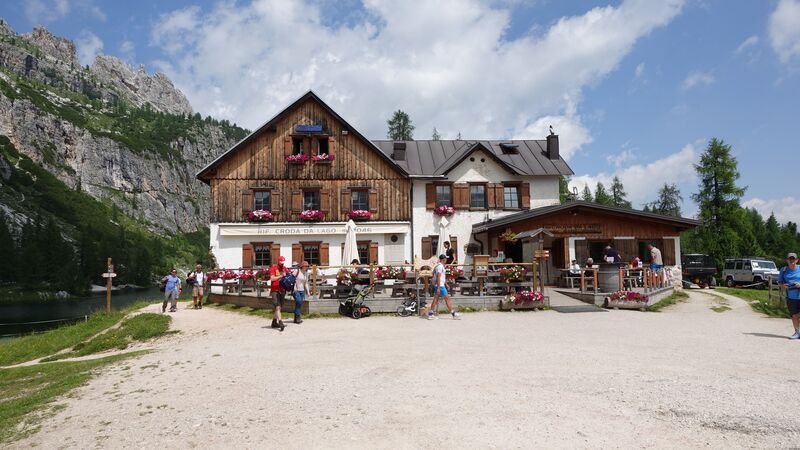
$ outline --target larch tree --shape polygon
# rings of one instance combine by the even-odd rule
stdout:
[[[433,130],[431,139],[433,140],[437,140],[437,141],[441,139],[440,133],[438,131],[436,127],[434,127]]]
[[[737,160],[731,154],[731,146],[713,137],[694,168],[700,179],[698,193],[691,195],[699,208],[699,217],[701,224],[696,233],[703,249],[715,258],[718,266],[722,265],[724,257],[738,254],[741,241],[740,230],[736,228],[742,219],[740,201],[746,190],[735,183],[740,177]]]
[[[594,200],[593,194],[587,184],[585,184],[582,193],[581,199],[584,201],[589,202],[593,202]]]
[[[607,191],[605,187],[602,182],[598,182],[596,186],[594,197],[594,202],[603,205],[608,205],[613,206],[613,198]]]
[[[413,140],[413,132],[415,128],[408,114],[398,109],[387,122],[388,127],[387,138],[397,141],[406,141]]]
[[[659,190],[657,199],[653,202],[649,204],[650,208],[650,211],[663,215],[679,217],[681,216],[681,203],[683,199],[679,189],[676,184],[665,183]]]
[[[626,208],[631,208],[632,206],[631,202],[627,198],[627,194],[622,183],[617,176],[614,176],[611,188],[611,193],[612,203],[614,206]]]

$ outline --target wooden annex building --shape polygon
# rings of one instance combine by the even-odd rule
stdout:
[[[646,247],[650,243],[661,250],[665,266],[680,265],[680,233],[696,227],[700,222],[687,218],[666,216],[632,209],[616,207],[581,201],[570,201],[564,204],[541,207],[473,225],[473,237],[491,256],[500,252],[516,261],[532,261],[534,249],[542,248],[550,251],[551,256],[545,267],[545,279],[551,283],[558,274],[558,270],[569,266],[571,260],[576,260],[582,265],[590,257],[597,262],[601,262],[604,248],[609,244],[617,249],[624,261],[630,261],[636,256],[646,263],[650,263],[650,255]],[[536,236],[508,241],[501,239],[504,233],[510,232],[524,237],[535,230],[542,230]]]

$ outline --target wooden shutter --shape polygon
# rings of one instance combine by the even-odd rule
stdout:
[[[378,206],[378,191],[375,189],[370,189],[368,194],[369,196],[368,200],[369,204],[369,208],[370,212],[375,213],[377,213],[379,209]]]
[[[330,155],[334,155],[336,153],[335,148],[335,139],[336,138],[330,137],[328,139],[328,146],[329,144],[328,150]]]
[[[329,243],[321,243],[320,246],[320,265],[324,266],[328,266],[329,264]]]
[[[520,207],[523,209],[530,209],[530,183],[526,182],[521,183],[519,188],[521,192],[520,194],[521,200]]]
[[[293,149],[293,145],[292,138],[288,136],[284,138],[284,157],[286,156],[290,156],[292,153]]]
[[[434,209],[436,204],[436,189],[434,183],[426,183],[426,209]]]
[[[490,209],[496,208],[495,189],[494,190],[495,183],[488,183],[486,186],[486,196],[487,208]]]
[[[432,257],[431,251],[432,241],[431,237],[424,237],[421,239],[422,253],[422,258],[424,259],[428,259]]]
[[[320,210],[324,212],[327,218],[329,214],[330,210],[330,190],[320,190]]]
[[[292,212],[298,212],[302,211],[303,207],[303,195],[302,191],[298,190],[293,190],[291,196],[292,194],[291,203],[291,208]]]
[[[280,256],[280,244],[274,243],[273,243],[270,248],[271,254],[271,262],[274,266],[278,263],[278,259]]]
[[[252,268],[254,261],[254,250],[253,245],[248,243],[242,245],[242,268]]]
[[[271,201],[270,199],[271,205],[271,211],[276,221],[279,217],[282,210],[281,205],[281,195],[279,190],[275,189],[270,192]]]
[[[583,239],[584,240],[575,240],[575,258],[580,266],[584,268],[586,260],[589,256],[589,245],[587,240]]]
[[[501,183],[497,183],[495,186],[495,197],[496,207],[500,209],[505,208],[504,193],[504,185]]]
[[[242,201],[242,218],[245,219],[248,213],[252,211],[254,206],[253,198],[253,194],[250,188],[242,191],[241,197]]]
[[[676,264],[675,257],[675,240],[671,239],[665,239],[661,241],[660,247],[659,247],[662,253],[662,259],[665,266],[672,266]]]
[[[457,236],[452,236],[452,234],[449,238],[450,246],[451,244],[451,249],[453,250],[454,262],[458,262],[459,260],[459,249],[457,240]]]
[[[292,263],[297,263],[299,267],[299,265],[303,260],[303,249],[301,244],[297,243],[294,244],[292,244]]]
[[[347,188],[342,188],[340,198],[340,208],[342,213],[346,213],[350,211],[351,205],[351,191]]]
[[[453,207],[457,209],[469,209],[469,185],[466,183],[457,183],[453,185]]]
[[[371,264],[373,263],[377,264],[378,262],[378,247],[379,249],[378,243],[373,241],[369,243],[369,261],[367,261]]]

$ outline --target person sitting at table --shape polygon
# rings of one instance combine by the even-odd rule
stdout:
[[[589,269],[593,268],[594,264],[594,262],[592,258],[590,257],[588,258],[587,258],[585,263],[585,267]]]
[[[359,268],[359,260],[354,258],[351,262],[355,272],[359,276],[355,282],[355,284],[362,285],[369,285],[369,279],[364,279],[363,275],[369,275],[369,270],[361,265]]]
[[[630,267],[636,269],[640,268],[642,267],[642,263],[641,259],[637,256],[636,256],[631,260],[630,265]]]
[[[607,245],[604,250],[603,255],[604,253],[604,260],[608,263],[612,263],[619,262],[621,259],[619,254],[617,250],[612,247],[611,245]]]
[[[581,271],[581,268],[577,261],[578,260],[572,260],[572,262],[569,267],[569,276],[579,276]]]

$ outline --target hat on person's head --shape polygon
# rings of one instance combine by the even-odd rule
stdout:
[[[278,258],[278,262],[281,263],[285,262],[285,260],[286,260],[284,256],[279,256]]]
[[[797,254],[792,252],[790,252],[789,254],[788,252],[786,259],[794,258],[797,259]]]
[[[301,268],[306,267],[308,267],[310,265],[308,261],[302,261],[302,263],[300,265]]]
[[[447,257],[445,254],[440,254],[439,257],[440,260],[445,259],[446,261]]]

